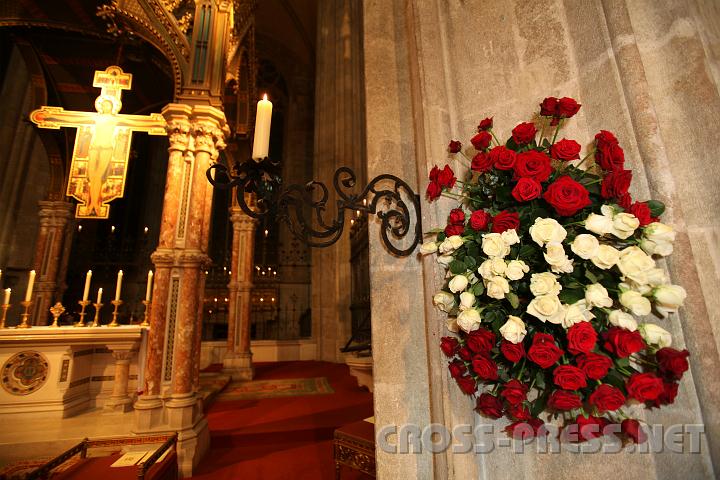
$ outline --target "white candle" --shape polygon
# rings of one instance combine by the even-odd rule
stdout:
[[[115,300],[118,301],[120,300],[121,289],[123,276],[123,272],[121,269],[118,273],[117,279],[116,288]]]
[[[97,302],[95,303],[100,304],[102,301],[102,297],[103,289],[99,287],[97,297]]]
[[[262,100],[258,101],[257,108],[253,147],[252,158],[257,160],[268,156],[269,146],[272,111],[272,103],[267,100],[267,94],[265,94]]]
[[[151,296],[152,285],[153,279],[153,273],[151,269],[148,273],[147,285],[146,290],[146,301],[150,302]]]
[[[6,288],[4,292],[4,299],[3,303],[4,305],[8,305],[10,302],[11,290],[10,288]]]
[[[29,275],[27,291],[26,292],[25,301],[27,302],[31,301],[32,294],[35,280],[36,273],[35,270],[31,270]]]
[[[86,277],[84,288],[83,296],[82,300],[87,302],[88,298],[92,275],[92,270],[88,270]]]

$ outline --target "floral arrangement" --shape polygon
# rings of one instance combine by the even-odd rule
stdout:
[[[640,423],[622,410],[633,403],[656,407],[674,402],[681,376],[688,368],[688,351],[671,348],[671,334],[656,324],[636,320],[655,312],[664,318],[678,310],[687,295],[683,287],[670,284],[664,270],[657,267],[654,258],[669,256],[672,252],[675,230],[659,221],[665,205],[657,201],[634,202],[628,192],[633,173],[625,168],[624,152],[613,133],[601,130],[582,159],[580,143],[570,139],[557,139],[560,128],[582,107],[573,99],[548,97],[540,104],[539,134],[535,123],[519,123],[504,144],[494,134],[492,117],[482,120],[470,142],[475,150],[473,158],[463,154],[461,141],[451,140],[447,150],[469,164],[465,181],[459,180],[450,166],[432,168],[426,193],[430,201],[446,195],[460,202],[450,213],[446,228],[432,231],[436,240],[422,244],[421,253],[434,254],[447,271],[444,288],[433,297],[434,305],[448,315],[448,328],[457,335],[443,337],[440,347],[449,360],[449,372],[463,392],[476,398],[476,410],[487,417],[510,419],[506,431],[515,438],[526,438],[548,433],[539,415],[563,420],[563,429],[575,433],[574,440],[581,441],[601,436],[611,424],[631,441],[642,442],[647,438]]]

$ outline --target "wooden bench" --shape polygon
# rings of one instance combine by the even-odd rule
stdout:
[[[337,428],[334,433],[334,455],[336,474],[336,480],[341,479],[341,469],[343,465],[374,478],[376,474],[374,428],[374,424],[366,421],[359,421]]]

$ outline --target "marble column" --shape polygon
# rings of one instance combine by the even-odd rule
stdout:
[[[115,368],[113,390],[111,395],[104,405],[104,410],[108,412],[116,412],[123,413],[132,410],[132,399],[128,393],[128,388],[130,365],[132,357],[137,352],[138,344],[119,347],[111,347],[112,354],[115,361]]]
[[[223,361],[223,368],[231,374],[233,379],[248,380],[253,379],[252,353],[250,349],[251,306],[254,248],[254,238],[257,220],[245,214],[240,207],[235,204],[230,209],[230,218],[233,228],[231,275],[229,286],[228,345],[227,353]]]
[[[46,325],[50,307],[58,297],[60,284],[64,280],[60,274],[62,270],[63,258],[67,236],[68,223],[72,218],[74,207],[72,203],[61,201],[46,201],[39,201],[40,228],[37,237],[34,265],[37,275],[33,296],[34,303],[31,324],[36,325]]]

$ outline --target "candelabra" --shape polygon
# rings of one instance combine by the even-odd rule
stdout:
[[[11,306],[11,304],[7,303],[9,304],[4,304],[0,305],[0,308],[2,308],[2,316],[0,320],[0,328],[5,328],[5,324],[7,315],[7,312]]]
[[[16,328],[30,328],[31,326],[29,323],[29,311],[32,301],[22,301],[20,305],[24,308],[24,312],[21,315],[22,322]]]
[[[82,300],[77,302],[79,303],[77,304],[81,305],[80,318],[78,322],[73,325],[76,327],[84,327],[85,325],[85,315],[86,315],[85,311],[88,305],[92,303],[88,300]]]
[[[144,317],[143,322],[139,325],[147,327],[150,326],[149,319],[150,312],[152,304],[151,302],[147,300],[143,300],[142,302],[145,307]]]
[[[60,316],[65,312],[65,308],[63,306],[60,302],[57,302],[54,306],[49,309],[49,310],[53,317],[53,322],[51,326],[49,326],[55,328],[59,327],[58,322]]]
[[[117,321],[118,314],[118,310],[120,306],[123,302],[120,300],[114,300],[110,302],[114,307],[114,309],[112,315],[112,320],[110,324],[108,324],[108,327],[116,327],[120,326],[118,322]]]
[[[92,303],[95,308],[95,313],[93,322],[91,326],[96,327],[100,326],[99,321],[100,323],[100,314],[101,308],[105,305],[102,303]]]

